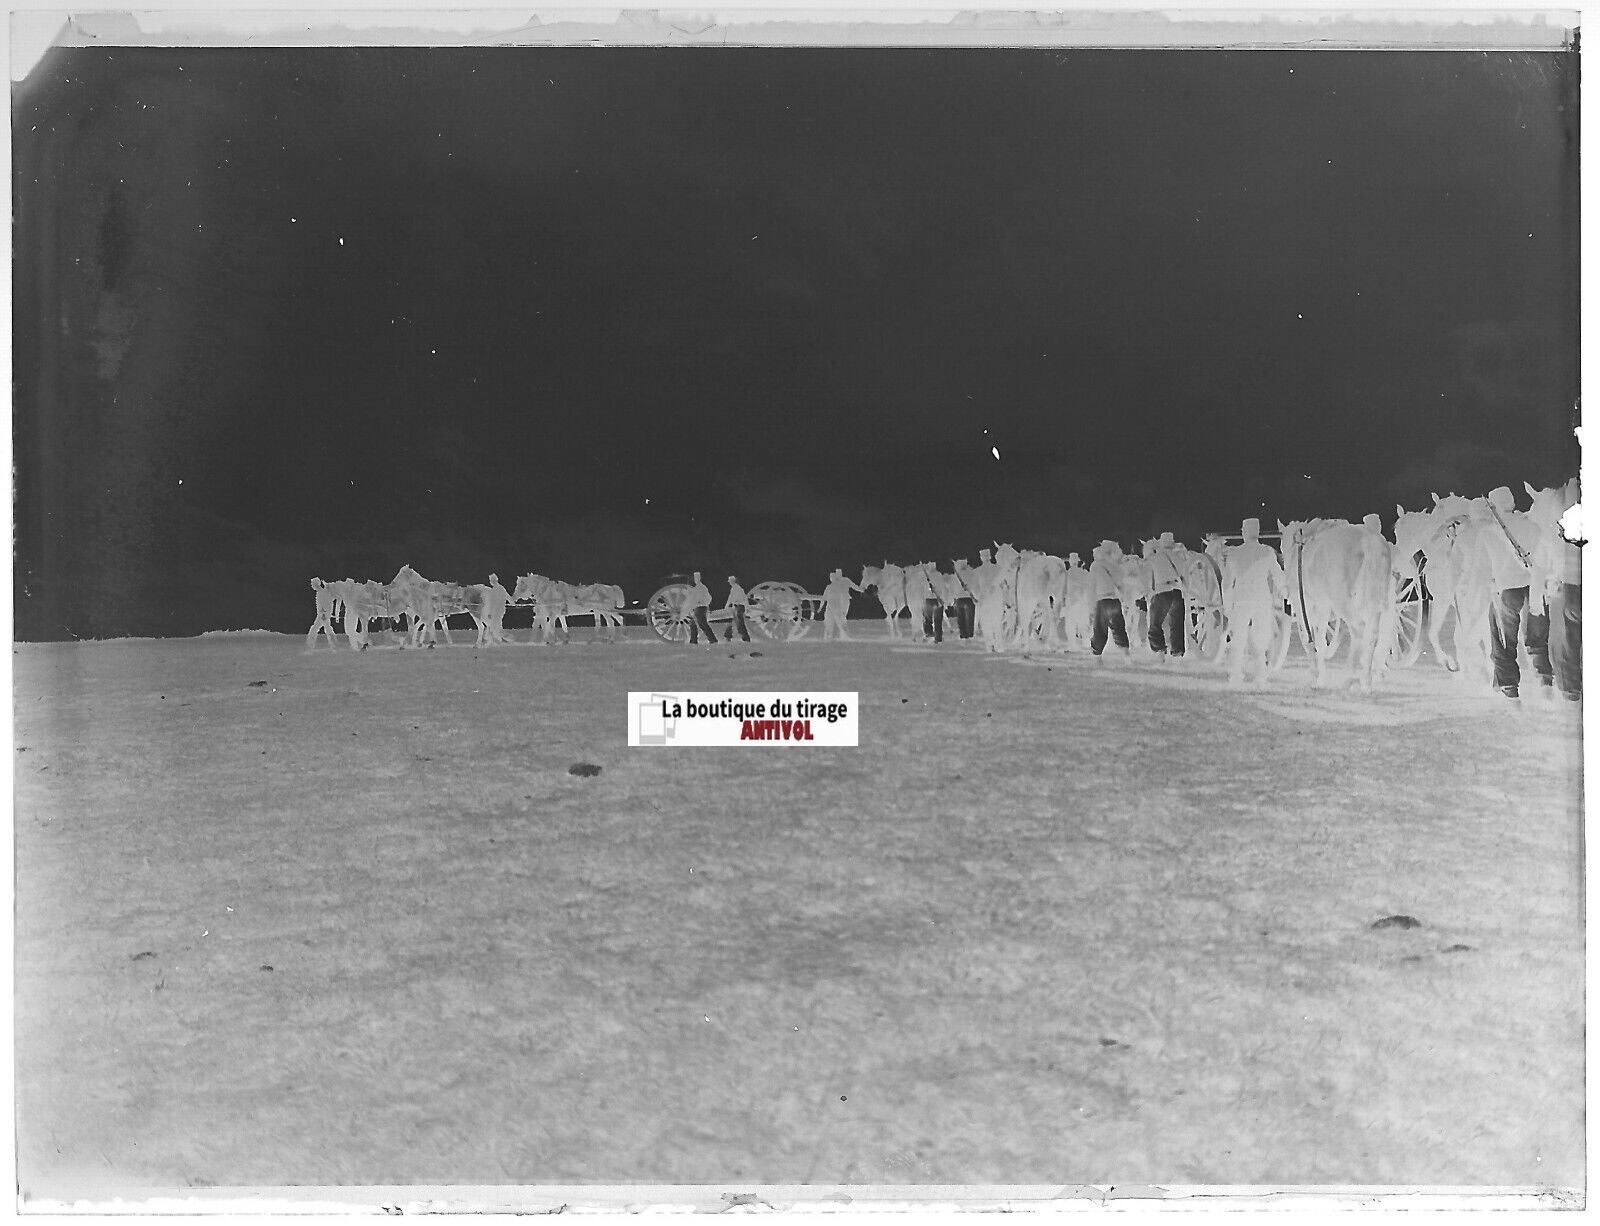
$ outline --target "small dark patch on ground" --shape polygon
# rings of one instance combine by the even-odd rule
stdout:
[[[268,685],[267,680],[257,680],[248,683],[248,687],[264,687]]]
[[[1441,952],[1448,954],[1474,951],[1472,946],[1464,944],[1457,943],[1444,948]]]
[[[156,956],[155,952],[146,950],[131,956],[131,961],[138,961]]]
[[[590,763],[580,762],[569,766],[568,771],[570,775],[582,777],[591,777],[598,776],[602,770],[601,766]]]
[[[274,969],[272,965],[266,964],[262,964],[259,969],[264,972],[272,972]]]
[[[1420,921],[1408,915],[1390,915],[1373,922],[1370,927],[1374,930],[1380,930],[1393,928],[1406,929],[1414,929],[1423,926]]]

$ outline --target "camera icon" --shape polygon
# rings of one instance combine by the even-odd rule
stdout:
[[[678,721],[676,717],[666,715],[666,703],[681,703],[681,699],[676,695],[653,693],[637,704],[638,713],[639,745],[665,745],[675,738]]]

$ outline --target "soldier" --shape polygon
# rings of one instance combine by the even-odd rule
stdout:
[[[320,634],[325,633],[331,646],[338,646],[332,625],[332,621],[338,602],[336,585],[326,583],[319,577],[314,577],[309,581],[314,593],[316,617],[307,635],[307,650],[313,650]]]
[[[1277,632],[1278,611],[1284,598],[1286,585],[1281,562],[1275,550],[1259,541],[1259,519],[1247,517],[1242,524],[1243,543],[1221,549],[1222,600],[1228,628],[1229,660],[1229,684],[1244,684],[1247,663],[1253,662],[1259,679],[1265,678]]]
[[[1121,651],[1123,658],[1130,658],[1128,637],[1121,599],[1121,584],[1124,556],[1119,545],[1113,540],[1103,540],[1095,550],[1089,572],[1094,600],[1093,627],[1090,646],[1094,656],[1100,660],[1109,634]]]
[[[1141,576],[1146,593],[1148,619],[1147,642],[1160,661],[1184,659],[1187,617],[1183,580],[1175,554],[1178,546],[1171,532],[1163,532],[1157,540],[1145,542]]]
[[[489,573],[490,582],[481,589],[483,596],[483,626],[480,632],[480,639],[486,644],[501,644],[505,642],[503,620],[511,595],[503,586],[496,573]]]
[[[708,647],[716,644],[717,640],[708,622],[707,613],[711,599],[710,593],[704,584],[700,572],[694,572],[692,586],[685,602],[685,606],[690,615],[690,645],[698,645],[698,633],[703,631],[706,637]]]
[[[924,639],[931,637],[936,644],[942,644],[945,607],[946,603],[943,588],[943,577],[932,563],[922,562],[916,567],[926,585],[922,601],[922,623]]]
[[[858,584],[848,578],[841,569],[834,569],[831,573],[829,583],[823,593],[824,639],[835,638],[847,642],[850,637],[843,626],[848,615],[850,592],[863,590]]]
[[[975,631],[976,598],[963,572],[967,569],[967,563],[963,559],[953,561],[952,585],[956,593],[952,602],[958,626],[959,637],[964,640],[973,639]]]
[[[1535,559],[1540,534],[1537,526],[1524,515],[1516,513],[1514,495],[1504,485],[1490,492],[1486,501],[1491,521],[1486,530],[1502,534],[1511,548],[1496,548],[1490,552],[1491,584],[1495,594],[1490,606],[1490,649],[1496,691],[1508,699],[1518,700],[1520,679],[1517,643],[1519,627],[1542,687],[1554,687],[1554,676],[1548,648],[1550,620],[1547,604],[1547,567],[1554,558],[1543,552]]]
[[[746,623],[746,611],[748,600],[745,590],[734,575],[730,575],[726,578],[729,585],[729,594],[724,608],[732,611],[734,631],[730,631],[728,637],[731,643],[735,630],[743,642],[751,642]]]

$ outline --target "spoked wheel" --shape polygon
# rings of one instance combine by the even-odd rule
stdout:
[[[687,606],[687,600],[691,590],[688,584],[670,584],[660,589],[651,596],[646,606],[650,626],[659,638],[666,642],[685,643],[690,639],[691,618]]]
[[[1418,660],[1424,645],[1424,632],[1426,616],[1426,605],[1422,598],[1422,584],[1421,575],[1397,579],[1395,599],[1396,637],[1394,653],[1391,662],[1399,667],[1410,667]]]
[[[780,640],[798,639],[810,631],[811,623],[805,617],[804,590],[796,585],[782,582],[762,582],[749,591],[749,611],[758,628],[769,638]]]
[[[1221,607],[1205,606],[1195,606],[1190,609],[1191,636],[1195,649],[1203,660],[1214,661],[1221,655],[1226,639],[1226,620]]]

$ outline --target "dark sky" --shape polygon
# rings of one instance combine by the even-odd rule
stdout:
[[[1060,553],[1170,528],[1191,542],[1248,514],[1358,516],[1440,492],[1553,483],[1576,471],[1578,247],[1576,53],[814,49],[91,49],[55,50],[15,92],[17,637],[109,636],[311,624],[310,576],[388,579],[408,561],[427,576],[471,583],[531,571],[623,585],[634,600],[683,567],[821,587],[833,566],[971,556],[994,538]]]

